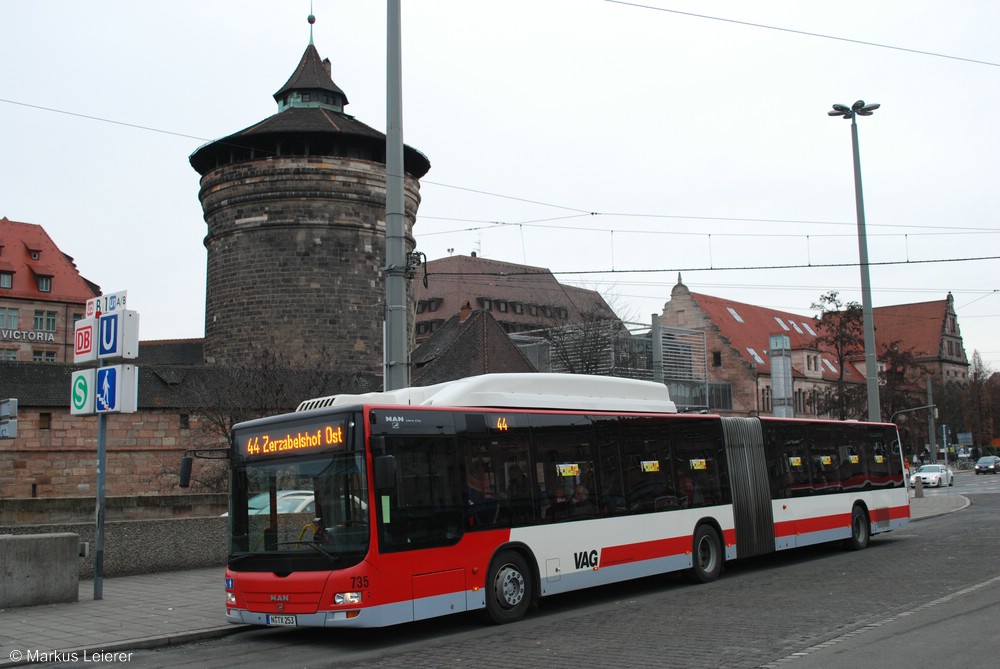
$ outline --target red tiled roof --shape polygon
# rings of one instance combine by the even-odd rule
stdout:
[[[819,350],[821,355],[823,378],[832,381],[838,378],[836,358],[828,351],[817,347],[815,340],[817,334],[815,320],[810,317],[748,304],[700,293],[690,293],[691,297],[707,315],[719,331],[740,354],[746,362],[763,374],[769,374],[771,366],[768,358],[769,336],[776,334],[788,335],[792,350]],[[845,381],[862,382],[864,377],[848,361],[845,366]],[[797,376],[801,370],[792,370]]]
[[[71,257],[63,253],[40,225],[11,221],[5,217],[0,220],[0,270],[13,273],[12,289],[0,289],[0,297],[83,304],[87,300],[100,294],[99,288],[80,275]],[[51,292],[42,292],[38,290],[37,280],[38,276],[51,278]],[[33,253],[37,255],[37,259],[33,258]]]
[[[872,313],[876,336],[877,346],[880,352],[884,346],[896,341],[902,342],[904,348],[912,351],[917,358],[926,357],[935,357],[941,354],[941,344],[948,307],[948,299],[935,301],[873,308]]]

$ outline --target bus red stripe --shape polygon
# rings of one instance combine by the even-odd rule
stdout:
[[[602,567],[606,567],[675,555],[690,553],[691,549],[691,537],[682,536],[643,542],[607,547],[602,550],[600,563]]]
[[[851,514],[847,513],[785,521],[781,521],[774,524],[775,537],[784,537],[813,532],[818,532],[833,529],[850,527],[851,521]],[[909,505],[893,507],[884,507],[870,511],[870,516],[873,521],[880,522],[891,519],[909,518]]]

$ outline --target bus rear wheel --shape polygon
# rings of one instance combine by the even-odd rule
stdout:
[[[861,550],[867,547],[870,539],[870,525],[868,516],[864,509],[859,506],[855,506],[852,511],[851,530],[851,538],[847,540],[846,545],[849,550]]]
[[[716,580],[721,572],[723,560],[721,539],[715,529],[708,524],[699,525],[693,537],[692,568],[687,572],[687,576],[690,581],[697,583],[707,583]]]
[[[492,623],[501,624],[513,622],[523,618],[533,598],[533,584],[527,561],[522,555],[514,551],[504,551],[494,558],[489,571],[486,591],[486,616]]]

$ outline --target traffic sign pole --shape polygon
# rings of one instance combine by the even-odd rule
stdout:
[[[17,437],[17,420],[18,400],[14,398],[0,400],[0,439],[12,439]]]
[[[96,498],[96,521],[94,567],[94,600],[103,600],[103,573],[104,539],[105,487],[106,455],[107,413],[99,413],[97,417],[98,427],[97,485]]]
[[[109,360],[138,358],[138,312],[126,310],[126,291],[91,298],[86,304],[86,318],[76,321],[74,362],[97,362],[97,368],[74,373],[71,382],[71,414],[76,415],[97,413],[98,434],[95,549],[94,554],[94,600],[103,599],[103,583],[105,496],[107,461],[107,414],[111,412],[132,413],[137,411],[137,393],[138,369],[132,365],[104,365]]]

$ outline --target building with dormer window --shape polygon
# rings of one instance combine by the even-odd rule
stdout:
[[[72,257],[62,252],[41,226],[9,220],[5,217],[0,220],[0,361],[47,362],[72,362],[75,321],[83,317],[86,301],[100,294],[99,286],[80,276]]]
[[[730,386],[732,399],[731,407],[710,406],[709,410],[736,415],[769,415],[775,411],[775,397],[769,346],[771,336],[787,336],[791,371],[792,406],[795,416],[830,418],[823,396],[834,392],[840,372],[836,356],[816,343],[816,321],[810,317],[734,301],[726,298],[692,292],[679,278],[663,311],[661,325],[705,331],[707,340],[710,382]],[[944,300],[873,308],[877,352],[881,356],[888,347],[912,354],[912,369],[902,382],[914,389],[925,389],[928,378],[939,385],[968,383],[968,364],[952,296],[950,292]],[[843,372],[845,384],[865,385],[863,354],[859,353],[845,361]]]

